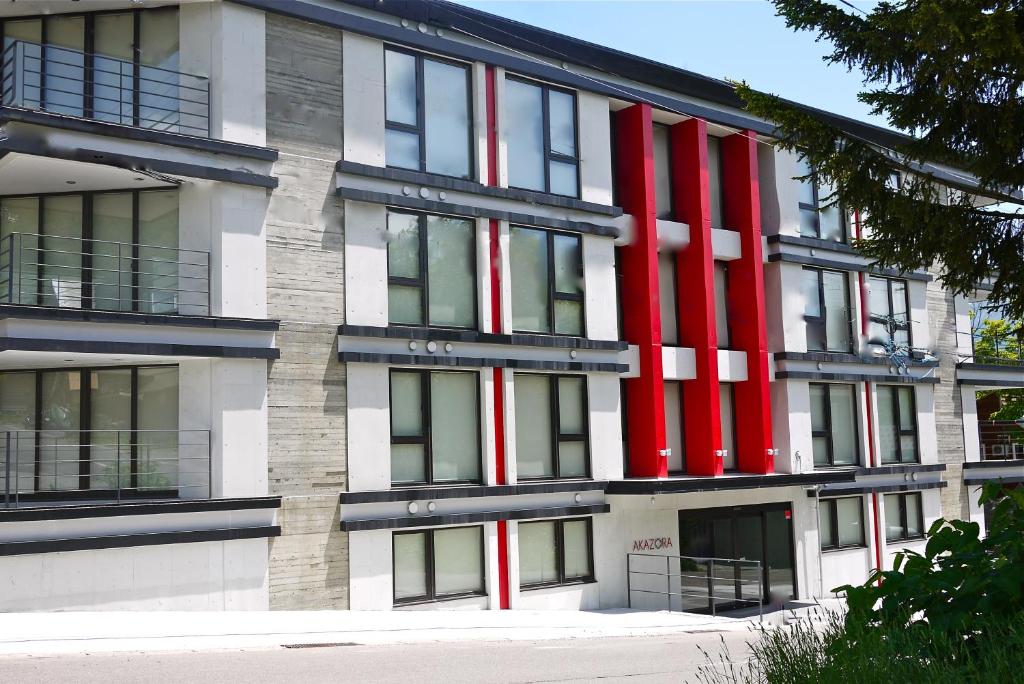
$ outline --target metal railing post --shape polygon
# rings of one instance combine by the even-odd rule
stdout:
[[[763,617],[764,597],[763,586],[764,574],[761,567],[761,562],[757,560],[758,582],[759,589],[758,594],[759,618],[759,622],[763,622]]]
[[[627,563],[626,561],[627,569],[626,578],[627,600],[627,608],[631,608],[631,579],[630,575],[631,573],[630,562],[631,558],[631,554],[627,553]]]
[[[6,431],[5,436],[5,508],[10,506],[10,484],[11,462],[11,436],[10,431]]]
[[[666,571],[665,575],[666,579],[666,596],[668,607],[669,613],[672,610],[671,589],[670,555],[665,555],[666,567]]]
[[[708,570],[708,580],[709,600],[711,608],[711,612],[713,617],[716,615],[716,605],[714,591],[715,591],[714,558],[709,559]]]

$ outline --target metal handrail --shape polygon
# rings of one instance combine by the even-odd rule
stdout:
[[[981,460],[986,461],[1016,461],[1024,459],[1024,421],[1012,421],[978,420],[979,449]]]
[[[682,611],[688,612],[682,605],[682,598],[687,597],[706,598],[711,615],[716,615],[718,603],[722,602],[758,605],[759,619],[763,620],[764,584],[761,562],[754,560],[639,553],[627,553],[626,572],[627,606],[633,608],[633,593],[651,594],[665,597],[667,610],[673,611],[673,598],[679,597]],[[633,576],[646,577],[663,577],[666,581],[665,589],[634,586]],[[664,572],[657,570],[638,570],[633,567],[633,558],[642,559],[656,559],[659,564],[664,560]],[[684,560],[698,566],[702,564],[707,568],[704,574],[686,574],[683,567]],[[757,599],[744,598],[743,588],[757,586]],[[739,571],[743,568],[756,570],[756,580],[744,579]],[[693,589],[682,581],[687,579],[705,582],[701,590]],[[732,569],[732,576],[716,575],[716,567]],[[719,593],[720,584],[727,584],[733,591],[728,594]],[[678,571],[672,571],[672,561],[677,561]],[[673,586],[675,580],[679,586]],[[687,573],[692,568],[686,568]]]
[[[61,501],[86,499],[121,503],[126,500],[179,498],[190,499],[207,499],[212,497],[212,472],[210,430],[110,429],[84,430],[70,429],[0,430],[0,492],[5,508],[17,507],[25,503],[37,504],[41,499]]]
[[[209,137],[210,98],[209,78],[162,67],[143,64],[98,53],[90,53],[70,48],[15,39],[0,54],[0,104],[34,109],[135,126]]]

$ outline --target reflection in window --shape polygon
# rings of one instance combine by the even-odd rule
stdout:
[[[393,543],[394,604],[428,602],[470,596],[485,595],[483,552],[483,526],[469,526],[410,532],[395,532],[392,537]]]
[[[884,494],[884,511],[887,542],[902,541],[924,538],[924,524],[920,493]]]
[[[863,501],[861,497],[848,497],[821,499],[819,503],[819,533],[822,551],[865,546],[865,533]]]
[[[585,376],[572,375],[553,375],[514,373],[516,453],[517,471],[520,479],[584,478],[589,476],[588,417]]]
[[[913,387],[905,386],[879,385],[877,391],[879,442],[881,449],[881,460],[882,464],[899,463],[915,463],[920,461],[918,446],[916,414],[916,400]]]
[[[824,467],[856,465],[858,458],[858,439],[856,401],[856,392],[853,385],[839,384],[809,383],[814,465],[818,467]]]
[[[508,157],[508,183],[513,187],[575,197],[579,196],[579,165],[576,137],[576,103],[574,94],[532,82],[507,77],[505,84],[505,114]]]
[[[842,243],[847,242],[847,229],[845,217],[842,208],[834,202],[831,189],[822,186],[805,159],[799,159],[797,166],[797,173],[799,186],[800,234],[804,236]]]
[[[544,521],[518,524],[520,587],[524,589],[583,582],[593,580],[592,537],[590,518]]]
[[[511,269],[513,330],[521,332],[532,332],[579,336],[584,336],[582,241],[579,236],[550,231],[513,226],[511,230]]]
[[[809,351],[824,351],[848,353],[852,351],[852,330],[853,319],[849,301],[847,277],[845,273],[836,271],[804,267],[803,272],[803,281],[807,347]]]

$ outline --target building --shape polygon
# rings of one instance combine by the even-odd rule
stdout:
[[[444,2],[215,0],[186,3],[110,0],[97,12],[58,0],[0,8],[3,51],[0,66],[0,418],[4,432],[0,526],[0,609],[608,608],[621,606],[720,609],[755,599],[817,598],[888,563],[899,548],[920,548],[926,527],[940,515],[983,521],[975,490],[984,479],[1024,477],[1024,460],[982,461],[975,405],[977,389],[1024,385],[1020,365],[973,363],[968,302],[944,292],[931,273],[880,273],[848,245],[860,224],[840,209],[816,210],[829,194],[794,157],[771,146],[772,125],[743,113],[727,84]],[[886,145],[895,133],[832,116],[857,134]],[[871,355],[879,338],[916,350],[903,360]]]

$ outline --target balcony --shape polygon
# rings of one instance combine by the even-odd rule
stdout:
[[[27,233],[11,233],[0,239],[0,304],[9,304],[108,311],[208,316],[210,311],[210,256],[208,252],[163,246]]]
[[[90,502],[113,503],[176,499],[211,499],[211,481],[210,434],[208,430],[48,430],[16,430],[0,432],[0,501],[5,509],[23,506]]]
[[[209,79],[160,67],[143,65],[132,61],[50,45],[17,40],[10,43],[0,55],[0,104],[8,106],[146,129],[206,138],[210,135],[210,100]]]
[[[993,461],[1024,460],[1024,422],[1008,420],[985,420],[978,422],[980,456],[982,461]]]

